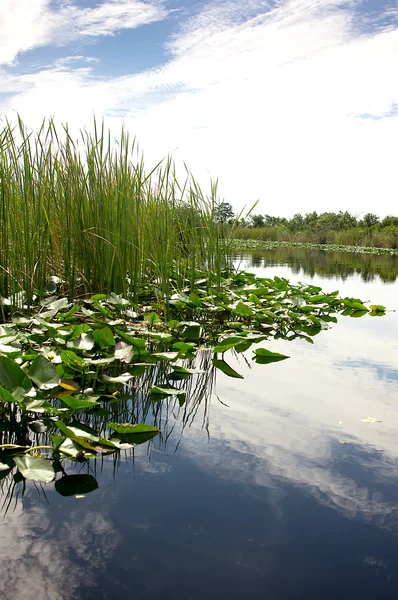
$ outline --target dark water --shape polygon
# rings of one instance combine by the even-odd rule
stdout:
[[[229,361],[246,379],[232,379],[218,373],[214,388],[190,409],[170,400],[162,404],[162,438],[137,448],[133,456],[125,456],[116,466],[112,460],[98,461],[96,472],[100,488],[83,498],[63,498],[50,489],[46,498],[32,486],[22,500],[13,501],[1,525],[1,600],[96,600],[112,598],[219,599],[397,599],[398,591],[398,312],[388,312],[384,318],[340,318],[338,325],[314,338],[314,346],[303,341],[262,343],[265,347],[291,355],[288,361],[266,365],[252,363],[250,350],[246,361],[229,356]],[[391,257],[362,257],[314,252],[306,253],[283,250],[237,256],[243,268],[268,276],[277,275],[321,285],[327,291],[339,289],[341,293],[398,309],[398,263]],[[369,416],[381,422],[361,422]]]

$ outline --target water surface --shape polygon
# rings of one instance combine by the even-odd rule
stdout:
[[[239,254],[234,257],[242,268],[267,277],[277,275],[322,286],[325,291],[340,290],[341,294],[386,305],[390,310],[385,317],[339,318],[338,324],[315,337],[313,346],[302,340],[262,342],[261,346],[290,355],[287,361],[259,366],[251,360],[252,350],[238,359],[230,353],[228,361],[245,379],[231,379],[218,372],[214,384],[191,411],[174,400],[162,401],[162,437],[139,447],[115,465],[112,459],[98,460],[96,468],[99,489],[83,498],[63,498],[50,488],[45,493],[30,486],[23,499],[13,498],[1,526],[1,563],[0,598],[7,600],[84,600],[132,597],[195,600],[212,598],[285,600],[296,599],[395,599],[398,594],[398,312],[397,257],[375,257],[285,249]],[[76,465],[76,472],[87,472],[87,466]],[[368,416],[381,422],[363,423]]]

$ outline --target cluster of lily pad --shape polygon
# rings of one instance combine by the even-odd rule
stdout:
[[[231,243],[231,250],[270,250],[281,247],[294,247],[314,249],[326,251],[341,251],[355,253],[366,254],[385,255],[398,256],[398,249],[350,245],[310,243],[298,242],[276,241],[266,241],[255,239],[241,240],[243,239],[234,239]]]
[[[209,366],[232,377],[243,378],[225,361],[225,353],[231,350],[237,353],[246,352],[255,343],[252,358],[259,364],[278,362],[289,357],[257,345],[265,340],[300,338],[312,343],[313,336],[337,321],[337,314],[359,317],[368,314],[375,316],[384,314],[385,308],[377,305],[367,306],[356,298],[340,298],[337,291],[324,294],[319,287],[303,284],[294,285],[282,278],[259,278],[249,272],[228,274],[217,286],[210,285],[207,279],[199,276],[184,289],[165,299],[155,290],[147,290],[140,304],[116,294],[99,294],[73,300],[57,295],[62,282],[57,278],[50,278],[45,291],[38,293],[30,305],[26,305],[23,293],[0,301],[4,323],[0,327],[0,480],[11,479],[14,486],[27,480],[47,483],[55,480],[55,488],[62,496],[83,494],[97,488],[96,478],[90,473],[68,474],[66,470],[67,461],[85,463],[98,455],[119,453],[158,435],[160,430],[156,424],[139,422],[138,411],[125,410],[126,402],[133,397],[148,406],[174,396],[182,406],[189,401],[187,382],[205,372],[196,367],[194,358],[204,353],[210,357]]]

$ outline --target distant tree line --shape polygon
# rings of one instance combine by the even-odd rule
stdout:
[[[266,214],[250,214],[245,220],[235,215],[231,204],[224,202],[216,208],[216,220],[227,225],[232,225],[238,220],[241,227],[239,237],[277,241],[298,241],[303,242],[374,246],[398,248],[398,216],[389,215],[381,219],[377,214],[368,213],[360,217],[353,215],[347,211],[317,213],[316,211],[304,214],[296,213],[290,218],[273,216]]]

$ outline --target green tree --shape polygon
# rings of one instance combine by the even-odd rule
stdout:
[[[285,227],[288,223],[287,219],[283,217],[277,217],[269,215],[265,215],[264,218],[264,223],[266,227],[274,227],[280,225],[285,225]]]
[[[303,215],[299,214],[301,213],[297,213],[290,219],[289,224],[289,228],[294,232],[300,231],[303,229],[304,225],[304,220]]]
[[[312,227],[310,228],[316,227],[317,222],[318,218],[318,215],[316,211],[314,211],[310,213],[306,213],[304,217],[304,225],[307,227]]]
[[[390,226],[398,227],[398,217],[390,215],[387,215],[381,222],[381,227],[385,227]]]
[[[221,202],[215,209],[214,213],[216,221],[222,223],[229,223],[233,222],[235,217],[232,206],[230,203],[225,202]]]
[[[250,218],[250,223],[251,227],[256,228],[264,227],[265,223],[264,218],[262,215],[258,214],[259,215],[251,215]]]
[[[367,213],[360,222],[361,227],[366,227],[368,228],[373,226],[379,223],[379,217],[375,214],[371,213]]]

